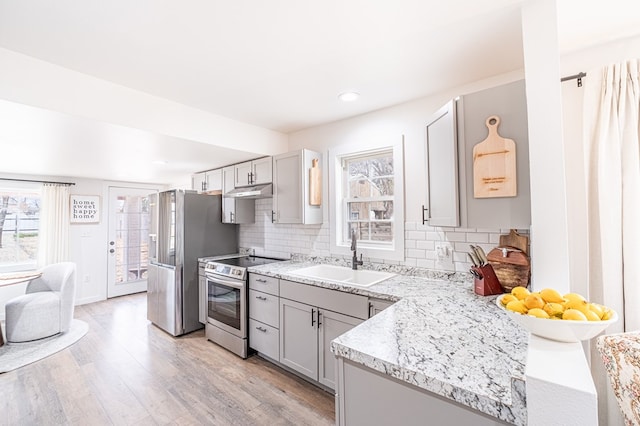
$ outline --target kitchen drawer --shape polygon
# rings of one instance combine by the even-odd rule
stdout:
[[[279,327],[279,298],[273,295],[249,289],[249,317],[274,327]]]
[[[264,355],[274,360],[279,360],[279,330],[275,328],[250,318],[249,323],[249,346]]]
[[[368,297],[314,286],[286,280],[280,280],[280,297],[333,311],[342,314],[362,319],[369,319],[369,310]]]
[[[263,292],[277,296],[279,296],[279,279],[274,277],[267,276],[251,273],[249,273],[249,288],[255,290]]]

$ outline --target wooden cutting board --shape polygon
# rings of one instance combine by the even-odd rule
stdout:
[[[516,168],[516,146],[513,140],[501,137],[498,133],[498,127],[501,119],[495,115],[487,118],[486,123],[489,133],[487,138],[473,147],[473,155],[474,197],[479,198],[513,197],[517,195]]]
[[[318,159],[312,159],[312,166],[309,170],[309,204],[313,206],[320,206],[321,204],[322,189],[321,186],[321,171],[318,165]]]
[[[517,233],[515,229],[511,229],[509,234],[499,236],[499,242],[501,247],[509,246],[510,247],[514,247],[519,249],[526,254],[528,254],[529,239],[527,236],[523,236]]]

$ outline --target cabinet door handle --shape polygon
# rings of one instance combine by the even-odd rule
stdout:
[[[373,315],[373,303],[369,302],[369,317],[370,319]]]
[[[311,326],[313,327],[315,324],[315,309],[312,309],[311,314]]]
[[[262,332],[264,333],[268,332],[266,331],[268,330],[260,326],[257,326],[256,328],[257,330]]]
[[[263,283],[267,283],[267,280],[265,279],[261,279],[259,278],[255,280],[258,282]]]
[[[262,296],[256,296],[256,299],[263,300],[261,301],[266,301],[267,299],[266,297]]]
[[[272,210],[271,215],[271,219],[272,223],[275,223],[275,216],[276,212]]]
[[[429,210],[427,207],[426,209],[424,205],[422,205],[422,224],[424,225],[429,219],[429,213],[428,215]],[[425,212],[427,212],[427,216],[425,219]]]
[[[251,173],[247,173],[247,183],[250,184],[251,184]]]
[[[322,324],[321,319],[321,315],[322,315],[321,311],[318,310],[317,317],[318,318],[317,322],[318,324],[317,325],[319,329]]]
[[[205,183],[203,180],[201,183],[201,190],[204,191],[205,189]]]
[[[232,212],[230,212],[230,223],[234,223],[234,213]]]

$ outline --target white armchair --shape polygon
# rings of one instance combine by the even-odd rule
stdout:
[[[12,299],[5,305],[6,335],[8,342],[22,342],[35,340],[66,332],[70,328],[73,317],[75,298],[75,278],[76,264],[71,262],[64,262],[46,266],[41,276],[29,282],[24,295]]]

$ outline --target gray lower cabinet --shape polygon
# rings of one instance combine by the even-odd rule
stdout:
[[[318,375],[318,342],[316,320],[317,312],[316,308],[306,304],[281,298],[280,303],[280,362],[284,365],[317,381]]]
[[[335,358],[330,349],[330,342],[362,322],[363,320],[302,303],[281,298],[280,303],[281,320],[280,327],[280,363],[319,382],[328,388],[335,389]]]
[[[370,318],[376,315],[381,312],[395,303],[391,301],[373,298],[369,298],[369,316]]]
[[[507,424],[497,419],[427,391],[342,358],[338,358],[337,366],[338,372],[336,391],[336,424],[340,426],[373,425],[395,425],[400,424],[404,426],[441,425],[459,425],[492,426]]]
[[[348,331],[368,318],[368,301],[366,297],[284,280],[280,280],[280,362],[291,369],[312,379],[331,389],[335,389],[335,356],[331,353],[330,346],[331,341]]]
[[[249,292],[248,296],[249,314],[249,346],[261,354],[277,362],[280,358],[279,317],[279,281],[277,278],[253,274],[249,274]]]

